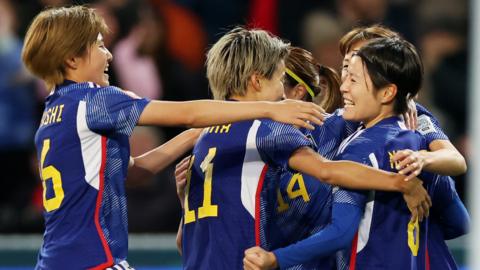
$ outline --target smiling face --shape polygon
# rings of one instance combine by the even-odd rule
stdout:
[[[101,86],[109,86],[109,75],[107,74],[109,66],[109,63],[112,59],[112,55],[109,51],[104,45],[103,36],[99,33],[96,41],[91,45],[86,54],[78,59],[78,64],[77,68],[78,72],[77,82],[85,82],[90,81],[95,83]]]
[[[345,79],[347,74],[347,70],[351,59],[353,54],[356,52],[367,43],[367,41],[361,40],[362,41],[358,41],[351,45],[348,52],[345,55],[342,63],[341,78],[342,83]]]
[[[368,124],[378,117],[381,113],[382,106],[381,97],[381,91],[376,91],[373,86],[371,79],[365,67],[364,66],[361,58],[357,56],[353,56],[350,60],[348,68],[345,74],[345,79],[342,83],[340,90],[344,98],[345,110],[343,115],[344,119],[352,121],[361,122],[368,126]]]

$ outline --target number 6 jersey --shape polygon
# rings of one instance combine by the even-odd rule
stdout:
[[[148,101],[137,98],[115,87],[99,87],[92,83],[75,83],[67,80],[47,97],[43,116],[35,137],[35,141],[39,163],[39,170],[42,181],[45,225],[44,241],[39,253],[36,269],[103,269],[125,259],[127,255],[128,244],[127,239],[127,213],[125,191],[125,182],[129,159],[129,145],[128,138],[131,133]]]

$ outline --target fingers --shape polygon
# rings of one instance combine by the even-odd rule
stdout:
[[[408,176],[409,180],[417,176],[421,173],[421,168],[418,162],[414,162],[412,163],[407,165],[407,167],[399,171],[400,174]]]
[[[318,113],[313,114],[312,112],[301,112],[298,117],[299,118],[305,121],[308,121],[314,123],[318,125],[322,125],[324,120],[324,115],[320,113],[316,114]],[[318,112],[319,111],[313,110],[316,112]]]
[[[410,117],[411,118],[408,112],[403,114],[404,117],[404,121],[408,129],[412,129],[411,125],[411,121]]]
[[[405,168],[412,166],[416,162],[418,167],[419,165],[417,161],[418,161],[418,157],[413,153],[411,154],[403,159],[404,160],[399,161],[397,165],[396,166],[397,169],[400,170],[407,169]]]
[[[260,268],[251,262],[245,257],[243,260],[244,267],[242,268],[245,270],[260,270]]]
[[[180,162],[176,165],[175,170],[175,176],[177,179],[177,176],[181,174],[186,173],[187,170],[189,165],[190,159],[191,156],[188,156],[185,158]]]
[[[418,219],[418,212],[417,208],[413,208],[415,209],[410,209],[412,215],[411,220],[414,221],[417,219]]]
[[[305,129],[313,130],[315,129],[313,125],[308,122],[301,119],[297,119],[299,120],[295,121],[294,125],[300,127],[307,128]]]
[[[418,210],[418,218],[419,222],[422,222],[425,217],[425,213],[423,208],[421,207],[419,207]]]
[[[404,181],[409,181],[417,177],[421,172],[421,171],[422,170],[418,169],[409,174],[403,174],[406,175],[406,179],[405,177]]]
[[[394,162],[400,162],[410,155],[411,155],[412,150],[406,149],[404,150],[397,151],[393,156],[392,159]]]
[[[425,217],[428,217],[429,216],[429,212],[430,206],[429,206],[427,201],[423,201],[421,205],[422,209],[423,208],[425,215]]]
[[[412,130],[416,130],[417,126],[417,122],[418,114],[417,116],[417,111],[415,108],[415,110],[411,112],[411,116],[410,116],[412,124]]]

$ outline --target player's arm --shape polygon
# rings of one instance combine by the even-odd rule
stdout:
[[[302,127],[313,129],[313,126],[308,121],[318,124],[322,124],[323,116],[322,117],[323,110],[318,105],[308,102],[303,102],[290,100],[286,100],[281,102],[236,102],[205,100],[197,101],[175,102],[163,101],[150,101],[141,114],[138,123],[140,125],[160,125],[169,126],[182,125],[192,127],[203,127],[223,124],[250,119],[265,118],[269,118],[276,121],[287,123]]]
[[[396,153],[393,158],[395,162],[398,162],[398,169],[401,170],[401,174],[408,175],[419,175],[422,169],[434,173],[444,175],[450,175],[454,176],[466,173],[467,167],[466,162],[464,158],[451,142],[448,140],[434,140],[429,145],[429,151],[421,150],[423,151],[401,150]]]
[[[132,158],[130,161],[127,177],[127,183],[133,183],[137,179],[145,179],[151,177],[169,165],[183,155],[193,147],[198,137],[202,131],[201,129],[190,129],[181,133],[172,139],[158,147],[148,152],[137,157]]]
[[[470,222],[470,217],[464,205],[457,195],[448,206],[442,212],[439,218],[445,241],[446,240],[453,239],[466,234],[469,232]]]
[[[468,233],[470,225],[470,217],[466,208],[456,192],[454,181],[449,177],[441,176],[436,179],[435,189],[433,190],[432,199],[433,204],[432,213],[433,219],[429,222],[435,222],[439,224],[445,240],[450,240],[465,234]]]
[[[398,162],[399,168],[406,175],[411,175],[415,176],[419,174],[422,169],[434,173],[445,175],[459,175],[465,173],[467,169],[466,162],[464,158],[451,142],[440,126],[438,120],[425,108],[420,104],[416,103],[411,100],[408,107],[419,113],[416,121],[414,127],[423,137],[428,145],[429,151],[422,151],[418,152],[405,150],[406,151],[400,151],[394,156],[394,160]]]
[[[320,231],[309,237],[296,243],[283,248],[277,249],[271,252],[268,252],[259,247],[255,247],[245,250],[244,265],[252,264],[258,267],[258,269],[272,269],[277,268],[284,269],[313,260],[313,259],[328,256],[339,250],[347,248],[350,244],[358,228],[363,212],[361,208],[355,205],[347,203],[334,203],[332,207],[332,216],[331,223],[326,226]]]
[[[431,205],[431,201],[427,192],[423,187],[421,181],[417,178],[412,181],[405,181],[405,176],[377,169],[351,161],[330,161],[317,154],[311,149],[307,147],[303,147],[298,149],[291,155],[288,161],[288,165],[293,169],[310,175],[329,184],[343,187],[351,189],[372,190],[395,191],[403,193],[408,206],[411,211],[414,219],[418,215],[420,219],[428,215],[428,210]]]

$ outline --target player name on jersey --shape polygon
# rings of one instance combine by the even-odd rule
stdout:
[[[45,111],[44,112],[41,119],[40,126],[45,126],[54,123],[60,123],[62,120],[62,113],[64,108],[64,104],[60,104],[52,107]]]

